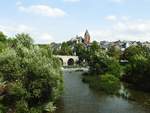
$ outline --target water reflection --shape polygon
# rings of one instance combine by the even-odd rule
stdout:
[[[127,99],[135,101],[143,106],[145,106],[149,108],[150,108],[150,93],[143,92],[131,89],[128,88],[128,84],[122,84],[123,89],[122,90],[122,91],[127,93],[127,95],[125,95]]]
[[[88,85],[83,83],[81,79],[82,79],[82,75],[81,77],[82,72],[77,72],[73,71],[71,72],[65,71],[64,74],[65,87],[63,96],[62,97],[59,101],[58,104],[58,108],[60,109],[57,109],[56,113],[150,113],[150,106],[148,107],[143,106],[143,105],[142,101],[130,101],[126,99],[121,98],[123,97],[113,96],[107,95],[102,92],[92,91],[88,86]],[[124,93],[124,95],[130,97],[131,95],[127,89],[125,87],[121,86],[121,88],[120,93]],[[143,96],[143,94],[142,94],[137,97],[137,100]],[[150,99],[150,96],[147,95],[145,95],[149,97],[142,99],[146,99],[147,102],[147,98]],[[133,93],[132,95],[135,97],[136,97]]]

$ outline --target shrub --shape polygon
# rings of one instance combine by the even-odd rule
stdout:
[[[120,82],[118,78],[113,75],[109,74],[106,74],[101,76],[100,85],[99,83],[100,87],[99,88],[104,91],[108,93],[117,93],[118,89],[119,91],[120,86]]]
[[[119,91],[120,86],[120,82],[118,78],[111,74],[106,74],[102,75],[94,75],[90,76],[92,75],[87,75],[83,77],[83,82],[88,83],[89,83],[89,86],[96,90],[104,91],[105,92],[109,94],[113,94],[117,93],[118,89]]]

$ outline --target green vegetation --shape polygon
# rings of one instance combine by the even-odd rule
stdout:
[[[83,58],[88,62],[89,68],[89,73],[83,77],[83,81],[88,82],[90,85],[92,87],[99,90],[102,90],[108,93],[113,93],[111,92],[119,87],[112,87],[114,86],[118,86],[115,84],[119,84],[120,81],[118,80],[123,80],[123,82],[126,82],[132,84],[129,86],[133,86],[134,89],[139,89],[141,90],[150,92],[150,50],[148,47],[140,45],[135,46],[131,46],[125,50],[123,54],[121,52],[119,48],[117,48],[114,46],[108,49],[108,51],[105,51],[100,48],[96,42],[94,42],[90,45],[92,46],[85,51],[86,53],[88,55]],[[123,66],[121,66],[121,64],[119,62],[121,58],[128,61],[128,63]],[[110,89],[110,92],[107,90]]]
[[[18,34],[13,38],[9,38],[0,31],[0,113],[5,113],[9,112],[14,113],[50,113],[56,110],[55,103],[61,94],[63,89],[63,79],[62,72],[60,68],[61,64],[59,60],[53,56],[53,54],[66,55],[73,55],[75,52],[79,59],[79,66],[83,66],[84,64],[89,66],[89,72],[83,76],[83,81],[89,84],[90,87],[94,89],[103,91],[109,94],[117,94],[120,87],[120,80],[132,84],[128,86],[134,86],[134,88],[150,92],[150,48],[141,45],[135,46],[131,46],[122,53],[120,49],[114,46],[110,47],[107,51],[102,49],[99,44],[95,41],[89,46],[85,45],[81,43],[75,44],[71,49],[71,45],[75,43],[71,42],[64,42],[58,50],[51,49],[49,45],[34,45],[31,37],[27,34]],[[120,58],[128,61],[129,62],[122,67],[120,64]]]
[[[61,46],[60,50],[55,50],[54,48],[53,53],[56,55],[73,55],[73,52],[69,44],[65,42],[64,41],[61,45]]]
[[[76,44],[75,47],[76,54],[79,58],[79,64],[83,64],[81,63],[86,59],[84,59],[86,56],[86,51],[85,47],[83,43],[78,43],[80,44]]]
[[[123,80],[126,82],[131,83],[134,87],[134,88],[149,92],[150,90],[150,52],[149,48],[141,46],[133,46],[129,47],[125,52],[125,55],[129,62],[130,63],[126,66],[125,75],[123,76]]]
[[[112,47],[108,48],[108,55],[118,60],[120,60],[121,54],[121,49],[120,48],[115,46],[110,46]]]
[[[89,71],[87,75],[85,74],[83,78],[83,81],[89,83],[90,87],[91,87],[97,90],[101,90],[106,92],[107,93],[113,94],[116,93],[119,88],[120,85],[118,84],[120,83],[119,80],[121,73],[121,67],[119,63],[119,60],[116,60],[116,58],[114,58],[108,55],[106,51],[102,50],[96,42],[93,42],[90,49],[88,51],[89,58],[88,59]]]
[[[118,90],[120,87],[120,83],[118,78],[113,75],[109,74],[105,73],[107,74],[101,75],[84,75],[83,80],[84,81],[82,82],[89,83],[89,86],[94,89],[97,90],[103,91],[109,94],[116,94]]]
[[[90,60],[89,63],[90,69],[90,73],[99,74],[103,74],[108,73],[112,74],[117,77],[119,78],[120,77],[121,69],[121,68],[119,63],[120,62],[115,59],[107,55],[106,52],[102,51],[100,52],[99,52],[95,54],[92,55]]]
[[[63,89],[63,80],[62,73],[60,67],[60,62],[58,59],[54,58],[51,49],[40,48],[39,46],[35,46],[31,38],[28,34],[18,34],[15,38],[11,39],[9,39],[9,45],[2,49],[4,51],[1,51],[0,56],[0,113],[5,113],[9,112],[14,113],[44,113],[53,112],[55,109],[54,103],[58,98],[60,96]]]
[[[124,54],[123,55],[124,59],[126,59],[130,61],[133,60],[131,58],[135,55],[140,55],[149,56],[149,48],[148,47],[137,45],[139,46],[131,46],[125,50]]]
[[[0,33],[0,51],[1,53],[3,49],[6,48],[7,44],[7,41],[5,40],[7,40],[5,35],[1,32]]]

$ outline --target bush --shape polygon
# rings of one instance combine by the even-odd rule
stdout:
[[[119,91],[120,86],[120,82],[118,78],[113,75],[109,74],[106,74],[102,75],[98,75],[100,76],[96,75],[91,75],[93,76],[89,75],[84,75],[83,80],[83,82],[88,83],[89,83],[89,86],[94,89],[97,90],[103,91],[109,94],[113,94],[117,93],[118,89]]]
[[[100,85],[100,89],[108,93],[117,93],[118,89],[119,91],[120,86],[120,82],[118,78],[113,75],[109,74],[104,74],[106,75],[102,75],[101,78]]]

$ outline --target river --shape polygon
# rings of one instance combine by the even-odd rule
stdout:
[[[121,97],[108,95],[102,92],[93,91],[93,90],[89,88],[88,84],[83,83],[82,80],[82,72],[73,71],[69,71],[65,70],[64,73],[64,93],[60,100],[59,99],[58,106],[56,112],[57,113],[150,113],[150,106],[145,106],[144,103],[150,99],[150,95],[148,94],[146,94],[146,96],[140,92],[141,93],[137,93],[137,100],[140,100],[138,101],[130,101]],[[133,92],[134,96],[136,97],[136,92]]]

